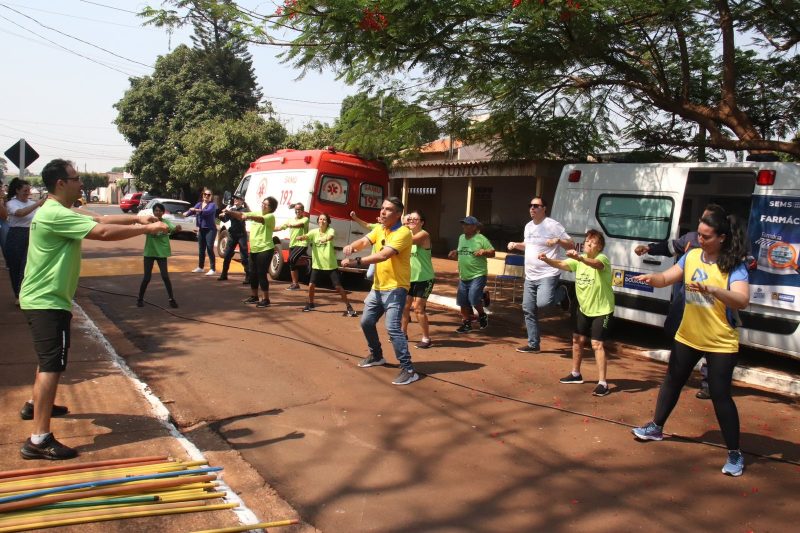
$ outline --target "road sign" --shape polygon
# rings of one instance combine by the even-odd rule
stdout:
[[[22,170],[37,159],[38,159],[39,155],[24,139],[20,139],[17,143],[7,150],[4,154],[11,162],[21,170]]]

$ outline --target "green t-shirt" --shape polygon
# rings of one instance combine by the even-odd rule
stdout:
[[[308,244],[311,245],[312,263],[313,268],[317,270],[334,270],[338,268],[334,244],[335,230],[330,226],[324,233],[318,228],[312,230],[306,234]],[[319,242],[322,238],[326,239],[326,242]]]
[[[612,271],[609,259],[602,253],[597,255],[595,259],[602,262],[604,266],[602,272],[574,259],[567,258],[565,262],[575,274],[575,290],[581,312],[588,317],[595,317],[610,314],[614,311],[614,297],[612,287]],[[581,255],[586,258],[586,253]]]
[[[435,276],[432,263],[431,250],[420,247],[417,245],[412,245],[411,254],[411,282],[415,282],[432,280]]]
[[[251,225],[249,234],[250,250],[253,254],[274,249],[273,237],[273,233],[275,226],[275,217],[273,213],[265,214],[258,212],[249,212],[244,214],[247,217],[254,216],[263,217],[264,223],[254,220],[250,220]]]
[[[37,211],[31,224],[27,262],[24,279],[20,294],[20,307],[24,310],[49,309],[71,311],[73,298],[77,287],[81,263],[81,241],[97,224],[92,218],[73,212],[54,199],[49,199]]]
[[[478,249],[490,250],[494,250],[488,239],[483,234],[477,233],[468,239],[463,233],[459,238],[457,250],[458,258],[458,267],[460,279],[467,281],[483,276],[488,276],[488,266],[487,257],[483,256],[479,257],[473,255]]]
[[[302,227],[294,227],[290,228],[289,247],[304,247],[307,245],[302,241],[298,241],[296,238],[309,232],[309,221],[308,217],[301,217],[303,218],[298,218],[288,221],[288,223],[293,225],[298,224],[302,224]]]
[[[169,235],[173,233],[175,229],[175,225],[168,220],[163,218],[160,220],[168,226],[168,233],[160,233],[156,235],[146,234],[145,243],[143,254],[144,257],[152,257],[163,258],[171,256],[171,248],[169,239]]]

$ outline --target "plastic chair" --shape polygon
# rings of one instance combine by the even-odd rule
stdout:
[[[495,299],[499,292],[502,296],[502,290],[510,284],[512,291],[512,303],[515,303],[516,292],[518,284],[522,286],[524,282],[524,267],[525,259],[524,255],[512,254],[508,253],[505,258],[503,273],[495,276],[494,291],[493,289]]]

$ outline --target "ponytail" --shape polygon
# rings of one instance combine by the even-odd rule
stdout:
[[[9,185],[6,199],[8,201],[15,197],[18,191],[25,186],[30,184],[27,181],[19,178],[13,178]]]
[[[712,212],[700,219],[700,221],[714,229],[718,236],[725,235],[716,264],[722,273],[730,273],[738,264],[742,263],[748,252],[748,245],[744,225],[739,217],[735,215],[727,215],[724,213]]]

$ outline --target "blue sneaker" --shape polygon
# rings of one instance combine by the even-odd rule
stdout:
[[[652,421],[645,425],[645,426],[633,428],[632,432],[638,440],[650,440],[659,441],[663,440],[663,436],[662,427],[657,425]]]
[[[741,476],[743,474],[744,466],[744,457],[740,450],[728,450],[728,458],[726,463],[721,470],[723,474],[729,475],[735,477]]]

